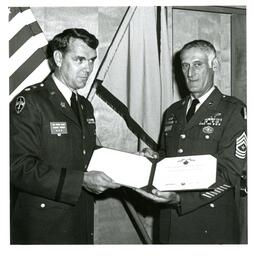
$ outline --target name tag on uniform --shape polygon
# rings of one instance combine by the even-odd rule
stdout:
[[[65,122],[50,122],[50,126],[51,134],[57,134],[59,136],[63,134],[67,134],[67,123]]]

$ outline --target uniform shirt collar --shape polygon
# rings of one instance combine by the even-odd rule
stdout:
[[[196,106],[196,107],[195,111],[199,110],[198,109],[205,101],[211,94],[215,88],[215,86],[212,86],[209,90],[209,91],[205,93],[205,94],[198,98],[199,102]],[[191,105],[191,101],[192,102],[194,98],[191,94],[190,100],[189,100],[187,109],[186,114]]]
[[[198,98],[200,106],[201,105],[202,105],[204,101],[208,98],[215,88],[215,86],[212,86],[209,90],[209,91],[205,93],[205,94]],[[191,102],[194,98],[193,95],[192,97],[191,95]]]
[[[70,106],[71,104],[71,100],[72,90],[69,88],[57,78],[54,74],[53,72],[52,77],[57,87],[64,97],[68,103]]]

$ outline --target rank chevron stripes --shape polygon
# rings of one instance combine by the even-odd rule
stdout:
[[[243,132],[241,136],[236,139],[236,151],[235,153],[236,157],[237,157],[241,159],[245,159],[246,155],[247,143],[247,136],[245,132]]]

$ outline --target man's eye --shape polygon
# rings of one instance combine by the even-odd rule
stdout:
[[[80,64],[81,62],[82,64],[82,59],[81,58],[77,58],[76,61],[76,62]]]
[[[188,66],[187,64],[182,64],[182,69],[185,70],[189,67]]]
[[[195,63],[194,66],[195,67],[197,68],[201,66],[203,64],[201,63]]]

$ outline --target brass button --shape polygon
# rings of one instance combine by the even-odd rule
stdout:
[[[210,207],[213,208],[216,206],[212,203],[210,203]]]
[[[45,203],[41,203],[40,207],[43,208],[45,208],[46,204],[45,206]]]
[[[180,150],[179,148],[177,152],[179,153],[183,153],[183,149],[180,148]]]
[[[180,137],[181,139],[185,139],[186,137],[186,135],[185,134],[181,134]]]
[[[86,150],[84,148],[83,153],[84,156],[86,154]]]
[[[208,139],[211,137],[209,135],[205,135],[205,139],[209,140]]]

